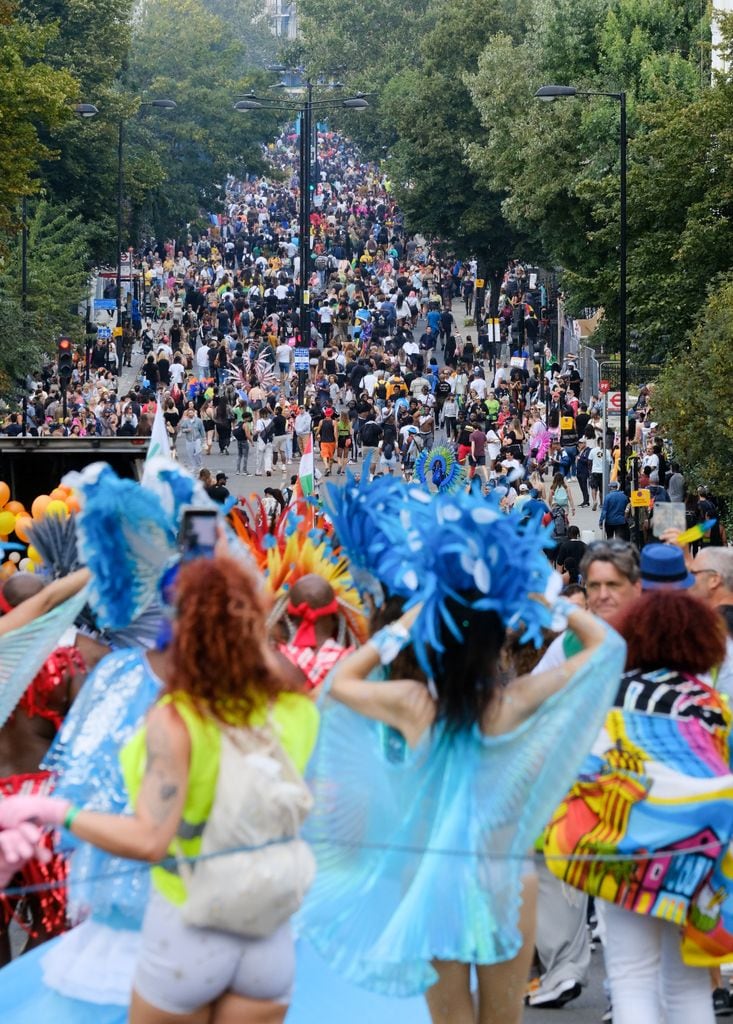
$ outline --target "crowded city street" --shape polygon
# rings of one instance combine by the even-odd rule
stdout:
[[[0,11],[0,119],[10,134],[0,189],[0,1018],[3,1024],[702,1024],[733,1015],[733,860],[733,585],[730,378],[733,236],[728,237],[733,3],[659,0],[655,10],[626,0],[367,1],[347,17],[334,0],[149,0],[145,4],[62,1],[53,14],[25,0]]]

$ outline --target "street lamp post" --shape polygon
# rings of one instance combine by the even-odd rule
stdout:
[[[619,284],[620,375],[620,437],[619,481],[622,492],[625,490],[627,479],[626,454],[627,426],[627,211],[627,117],[626,92],[608,92],[582,91],[570,86],[546,85],[537,90],[535,97],[541,100],[547,101],[578,96],[597,96],[609,98],[618,102],[620,106],[619,140],[620,162],[620,261]]]
[[[116,258],[116,329],[119,333],[122,328],[122,245],[123,223],[124,181],[124,129],[126,118],[120,117],[118,124],[117,155],[117,206],[116,245],[117,249]],[[140,101],[140,105],[165,110],[174,110],[177,105],[175,100],[164,98],[147,101]],[[75,111],[80,117],[89,118],[94,117],[99,111],[95,105],[87,103],[76,104]],[[130,253],[130,282],[132,282],[132,257]]]
[[[243,112],[264,109],[282,112],[289,111],[298,113],[300,137],[299,162],[300,181],[299,244],[300,280],[298,294],[298,317],[301,340],[301,345],[310,347],[310,303],[309,280],[310,248],[310,197],[312,174],[313,146],[313,109],[341,106],[347,109],[361,110],[369,106],[364,94],[358,93],[353,97],[341,101],[313,100],[313,82],[309,77],[305,82],[305,98],[303,104],[292,106],[281,103],[268,103],[261,100],[252,92],[234,103],[234,109]],[[308,370],[298,371],[298,402],[302,405]]]

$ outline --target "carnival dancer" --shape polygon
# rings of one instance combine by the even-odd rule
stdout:
[[[547,607],[530,595],[544,592],[552,575],[541,547],[548,542],[542,528],[501,512],[496,502],[478,495],[429,496],[388,479],[365,488],[351,483],[342,494],[329,490],[330,513],[337,536],[362,569],[369,569],[391,593],[403,596],[410,606],[405,615],[336,667],[310,776],[317,804],[306,829],[319,856],[319,872],[303,911],[304,935],[337,972],[373,991],[403,996],[425,991],[435,1024],[475,1024],[477,1017],[470,990],[471,965],[476,967],[479,983],[478,1019],[482,1024],[519,1023],[531,945],[534,882],[527,852],[532,846],[537,820],[547,814],[590,743],[617,688],[625,646],[615,633],[577,606],[566,607],[568,620],[581,637],[582,649],[560,670],[514,680],[506,689],[497,683],[497,663],[506,625],[523,623],[526,637],[533,640],[551,620]],[[432,687],[408,680],[379,684],[396,697],[388,718],[375,703],[366,677],[410,642]],[[415,749],[395,766],[379,727],[363,715],[396,727]]]
[[[340,630],[345,632],[345,621],[340,614],[340,606],[333,588],[326,579],[314,573],[309,573],[299,579],[292,588],[287,606],[287,616],[299,625],[291,641],[280,645],[281,652],[304,673],[307,690],[313,690],[320,686],[339,660],[351,653],[353,647],[344,645],[343,636],[339,639]]]
[[[218,775],[228,729],[236,729],[239,736],[267,734],[267,750],[284,776],[289,765],[303,771],[316,738],[318,714],[311,700],[281,688],[266,641],[265,604],[255,579],[230,557],[191,561],[181,567],[176,586],[176,614],[170,651],[175,681],[148,716],[145,729],[129,742],[122,755],[123,771],[136,810],[133,815],[107,815],[84,810],[62,799],[51,797],[13,797],[0,805],[0,827],[8,829],[30,819],[68,828],[73,834],[115,855],[157,862],[167,854],[194,859],[201,851],[204,828],[228,780]],[[177,868],[158,866],[152,872],[153,889],[145,917],[130,1013],[132,1024],[189,1020],[278,1022],[284,1020],[294,973],[294,948],[288,917],[259,937],[236,932],[236,924],[227,920],[227,929],[188,923],[196,876],[185,881],[182,861]],[[246,867],[240,863],[219,877],[219,887],[206,894],[205,906],[236,904],[234,878],[243,878],[249,901],[256,896]]]
[[[613,706],[576,782],[556,810],[546,831],[547,868],[564,882],[598,898],[596,905],[605,932],[604,947],[615,1024],[706,1024],[714,1020],[709,970],[733,957],[733,903],[728,850],[733,834],[730,806],[730,752],[731,716],[725,697],[699,678],[722,661],[726,650],[723,621],[701,601],[677,589],[648,589],[692,585],[680,551],[671,546],[650,544],[651,549],[667,548],[667,557],[656,559],[654,581],[643,580],[645,593],[623,609],[615,624],[628,643],[627,668]],[[562,859],[569,855],[581,855],[578,861]],[[603,863],[592,862],[602,852]]]
[[[41,794],[50,792],[49,772],[39,770],[42,760],[62,722],[86,673],[86,662],[75,644],[76,630],[72,630],[48,657],[20,696],[18,703],[0,730],[0,797],[7,797],[17,793]],[[62,887],[43,892],[31,892],[22,897],[4,897],[0,899],[0,965],[10,961],[9,925],[14,918],[28,934],[26,948],[30,948],[63,931],[67,926],[65,893]],[[88,579],[88,573],[83,572],[67,582],[45,585],[45,580],[30,573],[17,573],[6,581],[0,593],[0,635],[12,638],[12,631],[50,610],[80,590]],[[64,859],[54,851],[52,837],[46,836],[43,843],[45,856],[31,858],[11,881],[11,887],[28,887],[62,881],[67,873]],[[90,641],[89,650],[93,651],[95,645]]]

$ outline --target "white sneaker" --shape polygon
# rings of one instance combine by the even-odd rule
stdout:
[[[539,985],[531,985],[525,999],[525,1004],[531,1007],[560,1008],[580,995],[583,987],[574,979],[570,978],[557,983],[551,988],[546,987],[541,980]]]

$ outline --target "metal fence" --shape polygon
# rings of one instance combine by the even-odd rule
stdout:
[[[628,388],[638,388],[655,381],[661,369],[660,364],[644,364],[627,361],[626,371]],[[600,378],[609,380],[611,390],[618,390],[620,386],[620,371],[621,365],[619,359],[603,360],[600,364]]]

